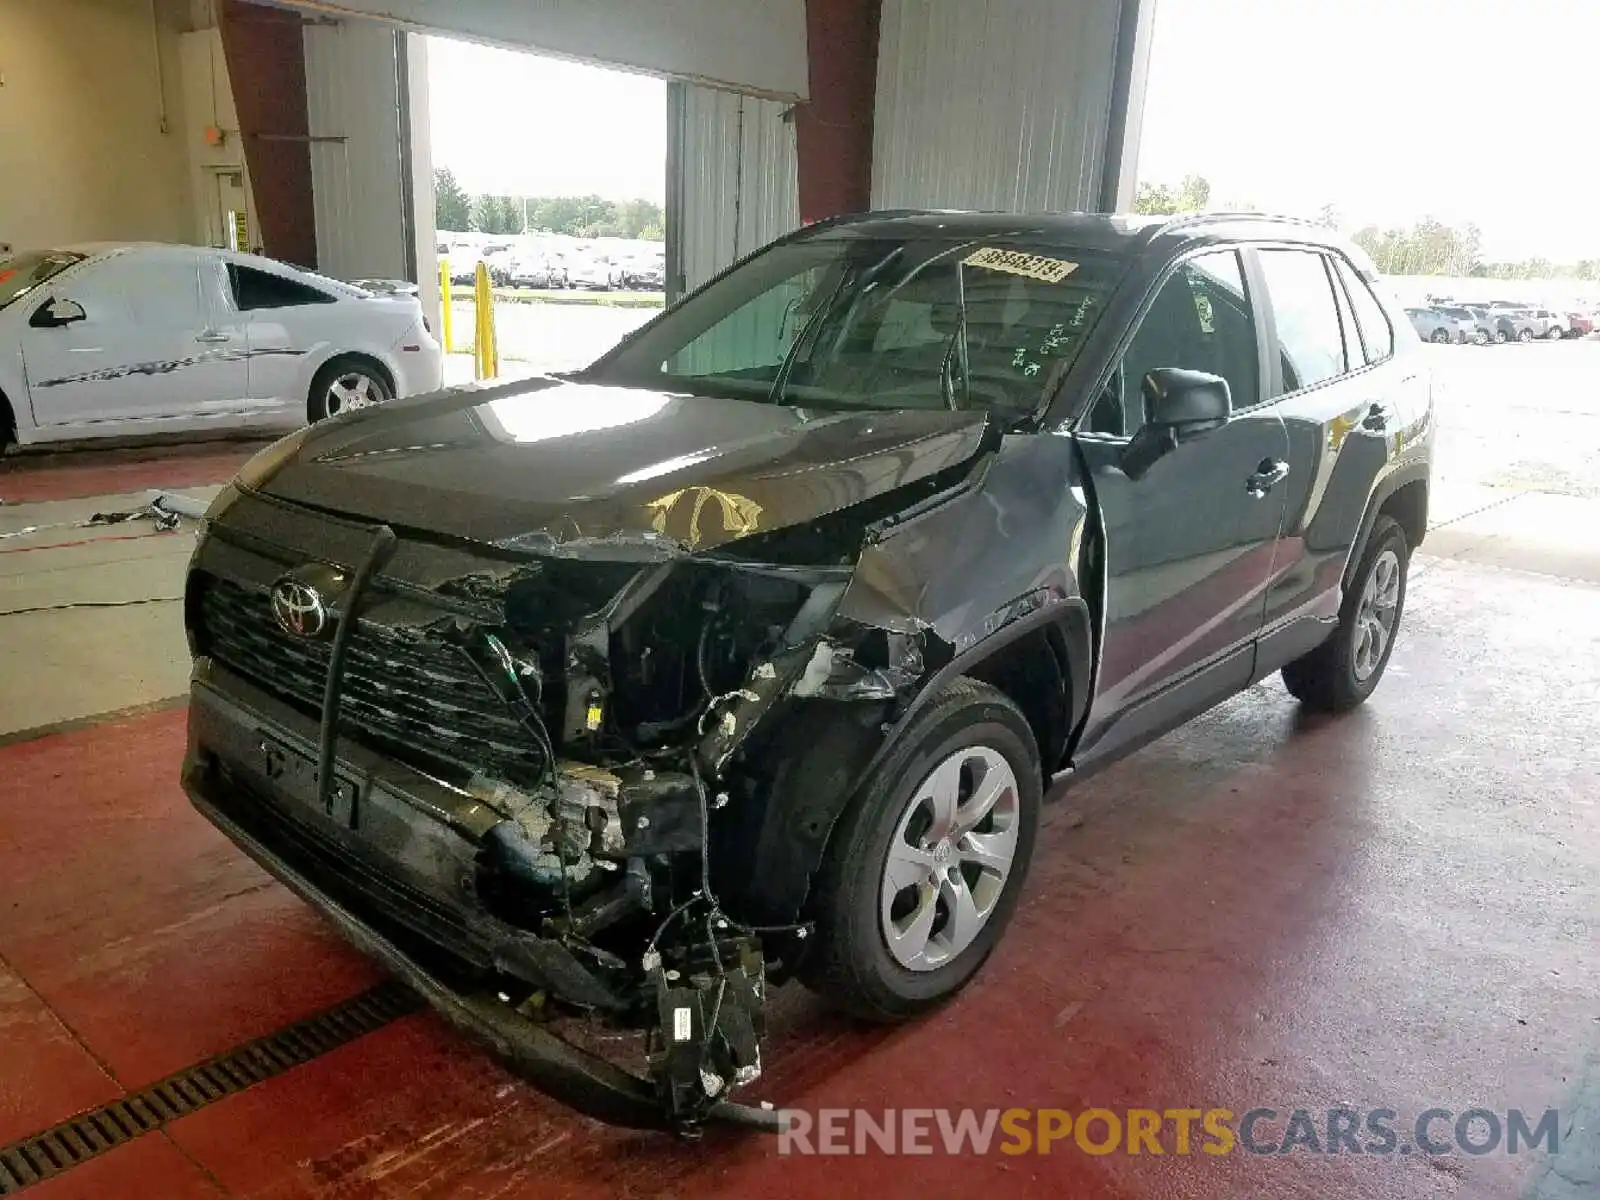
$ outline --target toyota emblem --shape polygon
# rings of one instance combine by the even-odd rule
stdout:
[[[278,580],[272,589],[271,604],[273,615],[282,629],[292,635],[308,639],[321,638],[330,626],[330,615],[324,598],[315,588],[292,578]]]

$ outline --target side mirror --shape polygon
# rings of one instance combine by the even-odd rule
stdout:
[[[49,301],[36,310],[30,320],[30,325],[37,328],[54,328],[69,325],[86,319],[86,313],[81,304],[71,300],[57,298]]]
[[[1182,442],[1191,440],[1226,424],[1231,416],[1231,391],[1227,380],[1209,373],[1185,369],[1164,367],[1151,370],[1141,382],[1146,421],[1130,442],[1123,456],[1122,468],[1130,479],[1141,478],[1155,462]]]

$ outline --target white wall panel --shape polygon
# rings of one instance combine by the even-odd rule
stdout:
[[[1098,207],[1117,53],[1120,0],[883,0],[874,136],[873,203],[876,208],[917,207],[1004,210],[1091,210]]]
[[[319,270],[337,278],[405,278],[408,262],[404,191],[412,182],[402,179],[400,96],[394,27],[378,22],[355,20],[305,26],[304,32],[311,159]]]
[[[674,117],[679,123],[675,157],[679,178],[668,182],[676,193],[672,213],[684,289],[693,289],[742,256],[799,226],[797,157],[794,125],[784,119],[785,104],[686,84],[675,88]]]
[[[808,97],[805,0],[384,0],[306,0],[298,6],[386,18],[423,31],[456,34],[500,44],[627,67],[689,81],[697,81],[786,98]]]

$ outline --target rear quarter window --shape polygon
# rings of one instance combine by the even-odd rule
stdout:
[[[331,303],[335,302],[336,297],[319,289],[273,273],[229,263],[228,270],[230,285],[236,305],[242,311],[251,311]]]
[[[1365,280],[1342,259],[1335,258],[1336,269],[1354,308],[1367,364],[1372,365],[1386,360],[1394,354],[1394,332],[1384,309]]]

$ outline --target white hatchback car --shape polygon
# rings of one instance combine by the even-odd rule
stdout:
[[[0,261],[0,447],[99,437],[235,429],[290,427],[398,396],[430,392],[442,386],[442,356],[410,283],[343,283],[260,257],[218,249],[158,244],[94,244],[15,253]]]

